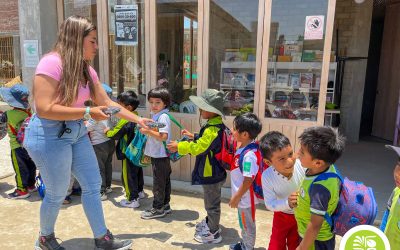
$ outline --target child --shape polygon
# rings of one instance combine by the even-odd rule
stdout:
[[[153,196],[154,196],[152,208],[145,211],[141,214],[141,219],[150,219],[162,217],[171,212],[170,203],[171,185],[170,176],[172,171],[170,161],[164,145],[170,141],[171,132],[170,127],[170,120],[167,107],[170,105],[171,98],[167,89],[160,87],[158,87],[149,91],[147,98],[150,105],[152,118],[155,121],[165,124],[165,127],[161,128],[150,129],[141,128],[139,131],[148,136],[145,147],[144,154],[151,157],[151,161],[153,173]]]
[[[391,195],[388,201],[388,206],[385,212],[382,220],[381,229],[384,232],[388,239],[391,247],[391,249],[400,249],[400,239],[399,235],[400,221],[400,165],[400,147],[396,147],[388,145],[386,147],[394,150],[399,158],[398,157],[397,163],[394,170],[394,178],[396,186]]]
[[[325,213],[332,215],[336,208],[339,200],[340,180],[335,178],[331,178],[316,182],[310,190],[310,186],[314,179],[320,174],[326,172],[336,172],[333,165],[343,152],[345,145],[344,137],[339,134],[337,130],[330,127],[312,127],[306,129],[299,137],[301,146],[299,153],[299,158],[303,167],[307,168],[305,178],[300,188],[298,199],[298,205],[295,211],[295,216],[298,226],[298,230],[301,240],[298,250],[319,249],[335,249],[335,235],[332,233],[331,228],[324,218]]]
[[[282,249],[295,250],[299,243],[299,238],[296,221],[293,209],[297,204],[297,193],[305,176],[305,170],[301,165],[300,161],[296,160],[296,156],[293,151],[292,147],[288,138],[280,132],[273,131],[264,135],[259,142],[259,146],[265,163],[271,166],[262,173],[262,183],[264,198],[264,202],[267,209],[274,212],[271,235],[268,250],[278,250]]]
[[[97,159],[102,180],[101,189],[100,188],[101,198],[102,202],[107,199],[107,194],[112,192],[111,186],[112,176],[112,157],[114,153],[115,149],[115,142],[105,135],[104,131],[107,127],[108,121],[104,120],[100,121],[91,120],[86,122],[86,126],[89,133],[89,136],[95,152]],[[108,96],[112,96],[112,89],[107,85],[103,83],[102,85]]]
[[[237,208],[238,212],[239,222],[241,228],[242,242],[230,246],[230,249],[235,250],[250,250],[254,248],[256,236],[255,211],[255,206],[258,202],[258,200],[255,196],[252,189],[252,184],[262,162],[260,153],[256,154],[258,147],[254,140],[262,130],[262,124],[256,115],[252,113],[245,113],[235,118],[233,122],[233,128],[232,133],[234,138],[240,146],[235,153],[235,160],[231,167],[231,186],[232,196],[229,205],[233,208]],[[242,171],[239,167],[239,158],[243,158],[242,167]],[[255,146],[255,148],[251,148],[251,146]]]
[[[144,180],[143,182],[143,168],[133,165],[125,156],[125,151],[130,142],[133,140],[135,133],[134,131],[136,124],[128,121],[124,119],[120,119],[116,126],[111,131],[108,127],[104,131],[108,137],[118,141],[116,148],[116,155],[118,160],[122,160],[122,171],[121,178],[125,191],[125,199],[120,200],[120,205],[124,207],[137,208],[140,206],[139,199],[144,198],[145,194],[143,191]],[[131,91],[125,91],[118,96],[117,99],[118,103],[129,111],[134,112],[140,103],[135,92]]]
[[[28,99],[29,95],[29,91],[23,84],[17,84],[9,88],[4,87],[0,88],[0,95],[7,104],[13,108],[5,112],[7,117],[8,130],[7,131],[10,139],[11,155],[12,164],[15,172],[16,188],[13,192],[8,194],[8,198],[13,199],[22,199],[30,197],[30,192],[36,191],[35,185],[36,167],[27,152],[17,140],[17,133],[24,120],[31,115],[30,112]]]
[[[201,243],[218,243],[222,241],[221,230],[219,226],[221,211],[221,188],[226,179],[226,172],[214,156],[221,151],[222,137],[225,126],[222,121],[224,101],[224,92],[213,89],[208,89],[203,92],[202,96],[190,96],[190,100],[200,109],[200,113],[202,118],[208,121],[201,129],[199,134],[195,135],[186,130],[182,130],[182,134],[194,140],[192,141],[171,142],[167,147],[171,152],[177,152],[181,155],[190,154],[196,156],[195,166],[192,175],[192,185],[202,185],[204,192],[204,203],[207,213],[207,217],[197,224],[196,227],[194,239]]]

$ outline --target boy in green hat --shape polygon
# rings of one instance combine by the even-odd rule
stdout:
[[[193,134],[186,130],[182,130],[182,134],[194,140],[188,141],[182,141],[178,142],[174,141],[168,144],[167,147],[171,152],[177,152],[181,155],[190,154],[196,156],[195,166],[192,175],[192,185],[202,185],[204,190],[204,202],[207,213],[207,217],[197,224],[194,239],[201,243],[218,243],[222,241],[221,230],[219,226],[221,211],[221,188],[225,181],[227,176],[226,172],[214,156],[221,151],[222,138],[225,127],[222,121],[224,101],[224,92],[213,89],[208,89],[203,92],[201,96],[189,96],[190,100],[200,109],[200,113],[202,118],[207,120],[206,124],[201,128],[199,134]]]

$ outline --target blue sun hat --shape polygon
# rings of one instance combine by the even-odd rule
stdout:
[[[107,95],[111,97],[112,95],[112,88],[108,85],[106,83],[102,83],[102,86],[105,91],[107,94]]]
[[[16,108],[27,109],[29,106],[29,89],[23,85],[21,84],[16,84],[10,88],[4,87],[0,88],[0,95],[3,100],[9,105],[12,107]]]

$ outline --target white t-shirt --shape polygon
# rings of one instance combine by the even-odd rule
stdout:
[[[294,214],[294,210],[289,207],[288,202],[288,198],[290,194],[299,190],[301,184],[305,177],[305,171],[306,169],[301,166],[300,160],[297,159],[295,163],[292,177],[289,179],[281,174],[272,166],[265,170],[262,175],[262,185],[263,189],[264,201],[266,208],[272,211],[280,211],[289,214]]]
[[[92,120],[94,121],[89,121],[86,126],[90,136],[90,138],[92,145],[96,145],[110,140],[110,138],[108,138],[104,132],[104,130],[107,126],[107,120],[97,121],[96,121]]]
[[[244,148],[239,148],[235,153],[235,164],[231,170],[231,190],[232,196],[237,193],[238,190],[243,183],[245,177],[249,177],[254,178],[258,172],[259,167],[257,164],[257,158],[255,154],[252,150],[248,151],[244,156],[243,161],[243,174],[240,170],[239,165],[239,157]],[[250,191],[248,190],[242,197],[239,203],[238,208],[247,208],[251,207]],[[258,204],[258,199],[254,194],[254,200],[255,204]]]
[[[144,154],[153,158],[160,158],[167,157],[166,151],[163,142],[156,139],[154,137],[148,136],[147,139]],[[158,114],[153,115],[152,119],[161,123],[167,124],[166,125],[166,126],[158,129],[158,132],[162,133],[166,133],[168,134],[168,138],[166,142],[164,143],[168,144],[170,140],[171,133],[170,128],[170,120],[169,116],[165,113],[160,114],[162,115],[156,115]]]

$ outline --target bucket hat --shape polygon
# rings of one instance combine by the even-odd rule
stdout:
[[[203,92],[201,96],[191,96],[189,97],[192,102],[200,109],[220,115],[220,116],[224,117],[223,111],[224,103],[224,93],[215,89],[208,89]]]
[[[29,92],[28,88],[21,84],[16,84],[10,88],[4,87],[0,88],[0,95],[5,102],[12,107],[24,109],[28,108],[29,104],[28,97],[29,99]]]
[[[105,91],[107,94],[107,95],[111,96],[112,94],[112,88],[108,85],[106,83],[102,83],[102,86]]]
[[[390,145],[385,145],[385,147],[392,150],[396,152],[397,155],[400,159],[400,147],[398,147]]]

